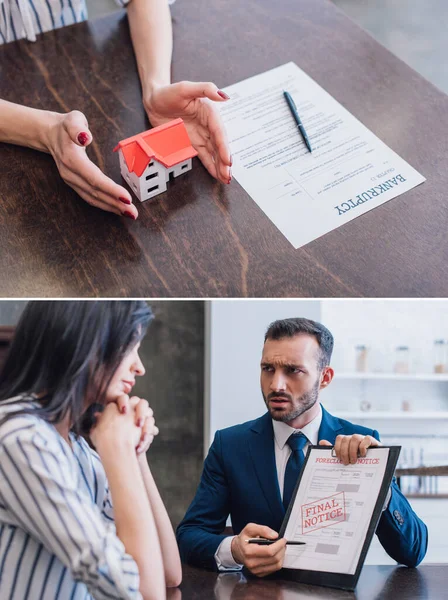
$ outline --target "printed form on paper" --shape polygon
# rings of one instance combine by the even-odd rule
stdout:
[[[358,562],[381,488],[388,460],[389,448],[369,448],[366,458],[358,458],[357,463],[345,466],[327,450],[312,448],[304,470],[284,534],[287,541],[302,541],[307,544],[303,546],[287,546],[283,568],[311,570],[350,574],[355,573]]]
[[[225,88],[230,97],[230,101],[218,105],[228,134],[233,160],[232,172],[235,178],[296,249],[424,182],[425,178],[385,144],[295,64],[291,62]],[[307,149],[283,95],[284,90],[290,93],[311,142],[312,152]]]

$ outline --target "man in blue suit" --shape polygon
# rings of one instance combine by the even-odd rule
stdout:
[[[329,366],[333,347],[333,336],[323,325],[306,319],[295,318],[273,322],[266,333],[261,362],[261,389],[268,412],[258,419],[217,432],[205,462],[197,493],[177,531],[177,539],[183,561],[193,565],[222,571],[240,569],[244,566],[257,576],[265,576],[282,568],[286,542],[283,538],[268,546],[247,544],[247,539],[255,536],[276,540],[309,444],[334,445],[336,454],[344,464],[355,463],[358,456],[365,456],[368,448],[381,445],[378,432],[332,416],[319,404],[319,392],[331,383],[335,371]],[[427,528],[414,512],[394,480],[391,485],[376,532],[384,549],[396,562],[412,567],[418,565],[425,555],[427,546]],[[230,514],[234,536],[223,533]]]

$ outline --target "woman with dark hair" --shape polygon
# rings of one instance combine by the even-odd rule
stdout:
[[[181,565],[173,531],[146,459],[146,452],[158,431],[146,400],[129,396],[136,378],[145,372],[138,353],[140,342],[152,317],[149,307],[141,301],[29,302],[17,327],[14,339],[0,378],[0,597],[11,600],[92,599],[125,599],[164,600],[167,587],[180,585]],[[80,434],[87,424],[94,451]]]

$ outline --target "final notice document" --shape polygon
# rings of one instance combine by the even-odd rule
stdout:
[[[299,486],[284,534],[287,540],[307,542],[305,546],[287,546],[286,554],[283,566],[287,568],[351,574],[355,573],[362,549],[383,482],[389,454],[389,448],[369,448],[366,458],[358,458],[357,463],[345,466],[327,450],[311,449]]]

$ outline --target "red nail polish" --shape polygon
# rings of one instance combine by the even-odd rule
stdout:
[[[144,419],[142,418],[140,418],[137,423],[138,428],[139,427],[142,427],[144,423]]]
[[[88,134],[84,132],[81,132],[78,136],[78,141],[82,146],[86,145],[87,142],[89,138],[88,139]]]
[[[131,200],[130,200],[127,198],[123,197],[119,197],[118,199],[125,204],[130,205],[132,204]]]
[[[231,154],[230,157],[230,167],[233,166],[233,158]]]
[[[127,412],[127,406],[124,405],[121,410],[122,414],[126,414]]]
[[[135,215],[132,213],[128,211],[122,212],[123,216],[125,216],[134,220],[136,219]]]
[[[224,92],[220,90],[217,91],[217,92],[220,97],[226,100],[230,99],[230,97]]]

